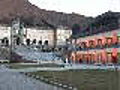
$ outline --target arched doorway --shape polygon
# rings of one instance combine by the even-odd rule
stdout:
[[[20,45],[21,42],[20,37],[17,37],[16,40],[16,45]]]
[[[42,45],[42,40],[39,40],[38,45]]]
[[[46,41],[45,39],[44,45],[48,45],[49,44],[47,39]]]
[[[6,37],[1,40],[2,45],[9,46],[9,39]]]
[[[33,38],[32,45],[36,45],[37,41],[38,40],[34,39]]]
[[[48,49],[48,40],[45,40],[44,44],[43,49],[45,52],[48,51],[49,47]]]
[[[30,45],[31,40],[30,39],[26,39],[26,44],[29,45]]]

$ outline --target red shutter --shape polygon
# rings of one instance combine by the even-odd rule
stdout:
[[[118,59],[118,52],[117,48],[113,48],[112,53],[112,57],[113,63],[117,63]]]

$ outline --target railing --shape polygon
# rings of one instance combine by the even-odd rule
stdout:
[[[98,50],[110,48],[120,48],[120,43],[119,43],[115,45],[109,45],[111,46],[105,45],[104,47],[102,46],[103,47],[97,46],[93,48],[88,48],[86,47],[87,48],[84,47],[82,48],[78,46],[74,47],[73,50],[80,51],[95,50],[97,49]]]

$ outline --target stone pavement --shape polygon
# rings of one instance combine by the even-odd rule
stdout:
[[[0,65],[0,90],[63,90],[63,89],[55,87],[56,86],[52,86],[42,82],[36,80],[25,76],[26,75],[21,74],[18,72],[11,72],[11,70],[10,70],[3,65]]]

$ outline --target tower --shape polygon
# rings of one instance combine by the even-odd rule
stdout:
[[[18,18],[14,20],[13,20],[12,24],[11,33],[11,43],[13,46],[22,44],[23,43],[24,35],[24,24],[20,22],[20,19]]]

